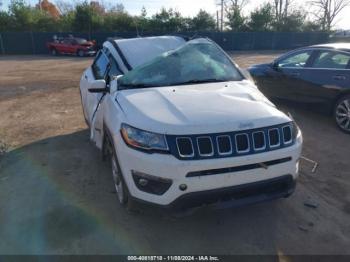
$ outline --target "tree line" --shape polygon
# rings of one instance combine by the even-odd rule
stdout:
[[[331,31],[337,16],[348,5],[350,0],[310,0],[309,4],[312,12],[295,5],[292,0],[268,0],[246,15],[244,11],[249,0],[221,0],[223,15],[213,15],[204,10],[200,10],[194,17],[186,17],[176,10],[163,8],[152,16],[147,16],[147,10],[143,7],[139,15],[132,15],[127,12],[122,4],[118,4],[107,7],[96,1],[86,1],[73,4],[66,2],[59,2],[55,5],[47,0],[42,0],[35,6],[28,5],[24,0],[12,0],[6,11],[0,11],[0,31],[4,32],[15,31],[58,32],[127,32],[136,31],[140,34],[150,32],[176,32],[215,31],[220,30],[246,32],[252,31],[256,32],[271,31],[291,32],[312,31]],[[220,22],[220,17],[224,18]]]

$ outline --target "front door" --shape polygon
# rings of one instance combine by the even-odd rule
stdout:
[[[276,78],[276,83],[273,91],[276,95],[276,97],[285,99],[293,101],[299,101],[298,94],[300,89],[304,89],[308,84],[303,78],[305,70],[309,65],[312,59],[313,51],[311,50],[300,50],[281,58],[274,63],[274,69],[278,75]]]

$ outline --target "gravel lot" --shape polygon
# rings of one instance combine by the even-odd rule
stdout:
[[[311,173],[312,165],[302,161],[302,169],[296,192],[291,198],[234,209],[215,211],[205,209],[184,217],[175,217],[165,212],[149,209],[139,214],[130,214],[118,205],[108,165],[102,161],[99,151],[92,146],[83,118],[78,90],[79,80],[82,72],[91,62],[91,58],[32,56],[1,56],[0,62],[0,254],[7,254],[277,254],[281,256],[289,254],[350,254],[350,136],[341,133],[327,117],[289,105],[279,104],[282,109],[292,113],[302,129],[305,141],[303,155],[320,163],[316,173]],[[273,52],[253,53],[233,53],[234,60],[243,67],[270,60],[278,54]],[[304,206],[306,201],[318,204],[316,208]]]

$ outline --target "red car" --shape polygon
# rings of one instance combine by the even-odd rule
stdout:
[[[68,37],[66,38],[54,38],[53,42],[49,42],[48,41],[47,46],[49,50],[52,55],[65,54],[69,54],[76,55],[82,57],[87,55],[91,56],[96,54],[96,43],[93,41],[87,41],[86,39],[73,37]]]

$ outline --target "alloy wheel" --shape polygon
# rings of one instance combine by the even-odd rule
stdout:
[[[335,115],[336,121],[339,127],[344,130],[349,132],[350,130],[350,97],[349,99],[345,99],[340,102],[337,106],[336,108]]]
[[[120,203],[123,204],[125,203],[125,198],[124,187],[120,171],[117,164],[117,161],[114,155],[111,156],[112,173],[115,187],[118,198]]]

